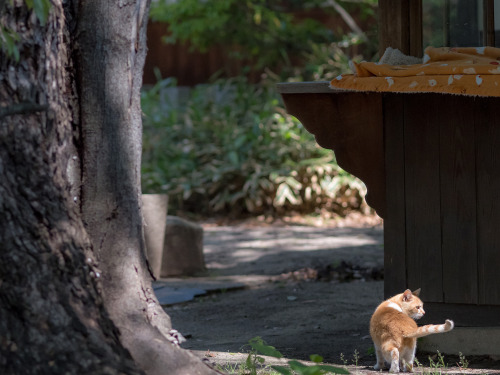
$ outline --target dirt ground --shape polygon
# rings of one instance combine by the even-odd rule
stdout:
[[[188,339],[181,345],[212,364],[222,366],[231,363],[242,363],[246,357],[248,340],[258,336],[281,352],[288,359],[308,360],[311,354],[321,355],[326,363],[349,366],[355,372],[368,372],[375,361],[368,325],[371,314],[383,298],[383,281],[370,279],[370,270],[380,270],[383,266],[383,229],[381,224],[361,227],[316,227],[295,225],[289,226],[258,226],[241,224],[237,226],[224,226],[204,225],[204,251],[208,274],[200,278],[163,281],[179,285],[196,283],[200,288],[205,283],[220,283],[220,287],[212,288],[210,292],[189,302],[167,306],[166,310],[172,319],[173,326]],[[481,367],[481,370],[460,370],[455,364],[457,357],[449,357],[450,365],[456,373],[500,373],[498,363],[486,358],[479,358],[469,367]],[[314,270],[324,271],[329,264],[329,277],[319,277]],[[418,353],[417,358],[424,364],[428,363],[428,354]],[[348,267],[348,282],[339,281],[346,275],[340,271]]]

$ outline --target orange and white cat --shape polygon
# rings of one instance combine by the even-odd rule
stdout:
[[[436,325],[426,325],[419,328],[414,320],[422,318],[425,313],[422,302],[418,297],[420,289],[413,292],[413,294],[408,288],[405,292],[390,298],[379,305],[375,311],[370,321],[370,333],[374,343],[377,361],[374,367],[375,370],[380,370],[384,368],[386,363],[390,365],[390,372],[397,373],[400,371],[400,364],[403,371],[412,371],[416,348],[416,342],[417,338],[436,333],[448,332],[453,329],[454,325],[453,321],[447,319],[444,324]]]

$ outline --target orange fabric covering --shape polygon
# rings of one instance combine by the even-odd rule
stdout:
[[[369,62],[354,63],[355,69],[355,74],[347,74],[339,76],[331,81],[331,87],[349,90],[413,93],[432,92],[480,96],[500,96],[500,48],[486,47],[451,48],[447,47],[436,48],[428,47],[425,51],[423,64],[403,65],[392,65]]]

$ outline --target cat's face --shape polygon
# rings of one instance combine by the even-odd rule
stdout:
[[[406,290],[403,294],[402,299],[402,308],[404,313],[409,316],[415,320],[417,320],[423,317],[425,312],[423,308],[423,302],[418,298],[416,294],[412,293],[410,290]]]

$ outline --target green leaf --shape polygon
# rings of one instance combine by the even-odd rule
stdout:
[[[15,61],[19,63],[20,57],[19,50],[17,46],[17,42],[19,41],[19,35],[13,31],[8,28],[4,28],[0,25],[0,49],[4,50],[9,57],[14,57]]]
[[[324,360],[322,356],[316,354],[312,354],[311,356],[310,354],[310,359],[312,362],[319,363],[323,362],[323,360]]]
[[[229,151],[228,157],[230,161],[234,166],[238,166],[239,164],[239,160],[238,155],[235,151],[231,151],[230,153]]]
[[[50,1],[51,0],[28,0],[33,3],[33,8],[37,17],[42,25],[43,26],[46,24],[51,6]]]
[[[259,337],[255,337],[249,341],[250,346],[256,351],[260,354],[277,358],[282,358],[283,356],[275,347],[268,345]]]
[[[303,370],[309,367],[305,365],[300,362],[295,360],[292,360],[288,362],[289,366],[294,370],[298,371]]]

